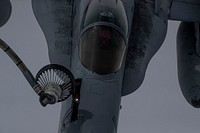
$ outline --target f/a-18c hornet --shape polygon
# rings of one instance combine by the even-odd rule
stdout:
[[[165,38],[167,30],[168,20],[176,20],[181,21],[177,35],[178,76],[183,95],[190,104],[196,108],[200,108],[200,22],[200,0],[32,0],[32,6],[34,14],[46,38],[48,46],[49,57],[51,64],[46,66],[39,71],[35,78],[22,61],[8,45],[2,39],[0,42],[0,47],[6,52],[19,68],[40,98],[40,103],[44,106],[62,101],[62,106],[60,118],[59,133],[117,133],[118,122],[121,98],[137,90],[142,83],[144,78],[146,69],[150,60],[160,47]],[[0,0],[0,28],[8,21],[11,14],[11,2],[8,0]]]

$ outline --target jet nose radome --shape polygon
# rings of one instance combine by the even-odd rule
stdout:
[[[106,1],[108,0],[92,0],[88,7],[86,8],[82,19],[80,39],[79,56],[82,63],[86,68],[94,72],[102,75],[111,73],[116,72],[120,69],[122,64],[125,52],[127,46],[126,45],[128,30],[127,16],[126,15],[125,10],[121,1],[112,0]]]

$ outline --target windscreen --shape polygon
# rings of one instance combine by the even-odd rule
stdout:
[[[104,26],[95,26],[85,31],[82,35],[80,39],[79,56],[82,63],[85,67],[94,72],[98,74],[109,74],[115,72],[117,72],[120,68],[122,64],[123,59],[126,47],[125,42],[121,34],[116,30],[110,27]]]

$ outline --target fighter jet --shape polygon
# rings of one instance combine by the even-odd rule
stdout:
[[[121,97],[131,94],[139,88],[143,81],[148,64],[154,55],[161,46],[165,38],[167,31],[168,20],[174,20],[181,21],[177,35],[177,45],[178,73],[180,85],[183,94],[187,101],[194,107],[200,108],[200,24],[200,0],[32,0],[33,11],[38,22],[45,36],[48,46],[49,57],[51,64],[41,69],[35,79],[31,75],[20,59],[13,55],[8,45],[1,40],[0,46],[13,60],[23,73],[35,91],[40,97],[40,101],[43,106],[62,101],[62,105],[60,118],[59,133],[117,133],[118,120],[119,116]],[[9,0],[0,0],[0,26],[3,26],[8,20],[11,13],[11,4]],[[64,73],[69,76],[70,82],[64,80]],[[56,79],[62,79],[62,82]],[[48,78],[44,78],[46,74]],[[63,95],[68,92],[70,94]]]

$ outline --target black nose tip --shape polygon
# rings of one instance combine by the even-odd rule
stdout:
[[[191,105],[196,108],[200,108],[200,99],[195,98],[191,100]]]

